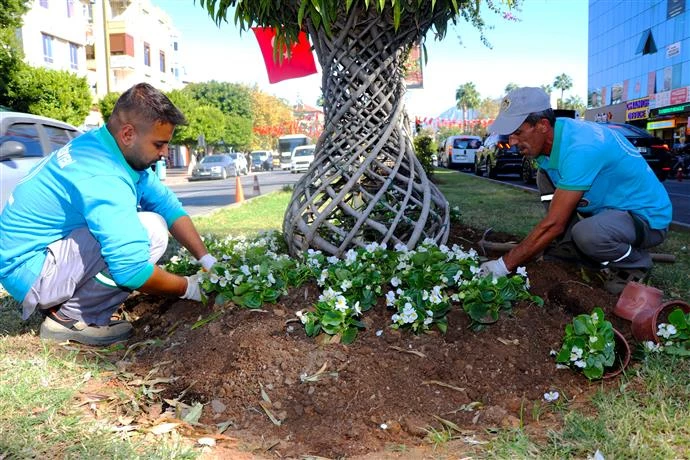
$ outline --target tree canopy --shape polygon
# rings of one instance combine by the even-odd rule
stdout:
[[[27,3],[22,0],[0,0],[0,104],[11,105],[9,98],[8,89],[10,83],[15,77],[17,73],[24,65],[22,60],[23,54],[17,41],[15,29],[22,25],[22,17],[28,9]]]

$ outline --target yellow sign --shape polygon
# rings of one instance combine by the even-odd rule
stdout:
[[[653,130],[669,128],[673,128],[676,126],[675,121],[675,119],[671,119],[669,120],[663,120],[651,122],[648,122],[647,125],[646,129],[649,130]]]

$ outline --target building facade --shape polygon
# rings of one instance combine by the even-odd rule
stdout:
[[[181,88],[184,84],[185,73],[180,58],[180,35],[165,12],[151,4],[149,0],[33,0],[31,7],[23,19],[23,27],[17,31],[26,61],[31,66],[71,71],[87,78],[96,100],[111,92],[122,92],[137,82],[147,82],[164,91]]]
[[[585,116],[587,120],[626,122],[642,127],[666,141],[670,146],[690,142],[690,16],[690,0],[589,0],[588,107]]]

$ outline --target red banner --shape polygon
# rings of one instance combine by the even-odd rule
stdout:
[[[274,52],[275,32],[274,28],[252,27],[260,47],[267,71],[269,82],[274,83],[284,80],[306,76],[317,72],[315,63],[308,38],[304,32],[300,32],[297,43],[293,44],[289,54],[285,48],[283,51],[282,62],[279,62],[278,55],[274,61]]]

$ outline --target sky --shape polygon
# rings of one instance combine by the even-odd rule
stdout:
[[[458,86],[470,82],[474,83],[481,97],[499,98],[504,95],[505,86],[512,82],[522,86],[539,86],[553,83],[556,76],[564,73],[570,76],[574,87],[565,92],[565,98],[576,95],[586,102],[587,88],[587,56],[588,0],[525,0],[519,12],[513,12],[519,21],[506,21],[502,16],[489,12],[485,13],[486,23],[494,28],[484,33],[492,47],[487,47],[479,40],[479,34],[467,23],[460,19],[457,26],[450,27],[443,41],[437,41],[429,32],[426,42],[428,60],[424,68],[424,89],[408,89],[405,100],[409,116],[436,117],[455,105],[455,92]],[[321,74],[269,84],[259,46],[252,32],[241,32],[232,19],[218,28],[195,0],[151,0],[153,4],[166,12],[180,33],[180,52],[186,71],[188,80],[197,82],[213,80],[256,85],[265,92],[285,99],[293,104],[299,99],[306,104],[314,106],[320,94]],[[555,89],[552,95],[554,105],[561,92]]]

